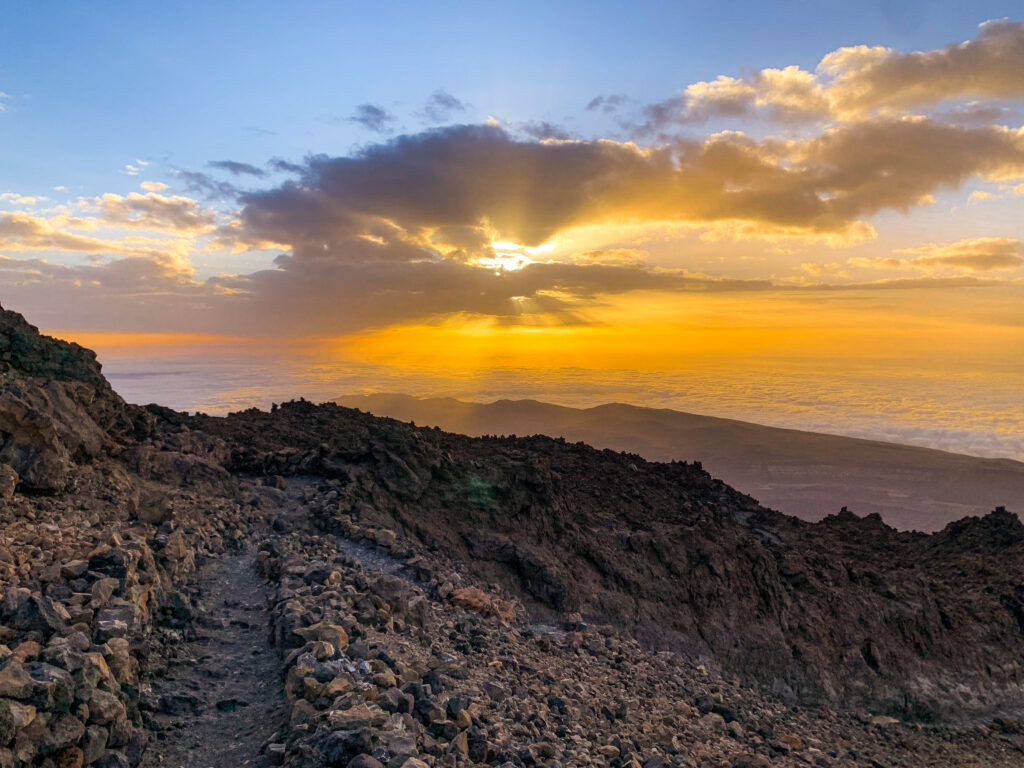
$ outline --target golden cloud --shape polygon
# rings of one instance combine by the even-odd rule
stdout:
[[[966,240],[949,243],[934,243],[908,249],[900,249],[897,253],[910,254],[909,258],[898,257],[852,258],[847,262],[852,266],[877,269],[917,270],[927,272],[951,269],[963,272],[1013,271],[1024,266],[1024,243],[1018,239],[989,237]]]
[[[640,134],[647,134],[679,124],[702,122],[714,118],[759,118],[788,123],[828,120],[855,121],[877,116],[902,116],[912,109],[933,107],[946,101],[988,99],[1019,99],[1024,97],[1024,23],[1001,20],[983,23],[975,39],[934,50],[904,53],[886,47],[858,46],[843,47],[824,56],[813,73],[794,66],[764,69],[742,78],[720,76],[714,80],[690,84],[677,96],[644,108],[644,122],[636,127]],[[984,106],[989,122],[1001,116],[1000,112]],[[963,111],[961,117],[978,118]]]

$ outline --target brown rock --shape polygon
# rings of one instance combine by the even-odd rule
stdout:
[[[10,658],[0,670],[0,697],[21,700],[25,700],[31,697],[34,682],[18,659]]]
[[[309,641],[324,641],[330,643],[335,649],[343,651],[348,647],[348,636],[343,627],[323,622],[308,627],[298,628],[292,631],[304,640]]]

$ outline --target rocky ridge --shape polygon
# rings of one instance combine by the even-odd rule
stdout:
[[[897,533],[876,519],[842,513],[813,526],[773,513],[689,463],[660,464],[545,438],[464,438],[339,408],[299,402],[219,419],[125,404],[106,384],[91,352],[40,335],[15,313],[0,313],[0,416],[20,428],[0,433],[0,766],[256,765],[463,768],[473,765],[634,768],[748,768],[764,766],[1019,766],[1024,752],[1024,722],[1020,721],[1021,523],[1006,511],[955,523],[936,536]]]

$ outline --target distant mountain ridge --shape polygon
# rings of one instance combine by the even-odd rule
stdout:
[[[542,434],[638,454],[651,461],[699,460],[712,475],[757,498],[762,504],[809,520],[818,520],[846,506],[861,515],[876,513],[896,529],[933,531],[967,515],[976,515],[1000,505],[1017,510],[1024,509],[1024,463],[1008,459],[989,459],[900,444],[773,427],[729,419],[615,403],[580,410],[531,400],[500,400],[487,404],[461,401],[451,398],[416,398],[405,395],[379,394],[341,397],[335,402],[385,416],[474,436],[486,434]]]

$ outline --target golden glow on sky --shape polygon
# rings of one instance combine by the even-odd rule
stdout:
[[[972,303],[985,304],[987,317],[979,320],[977,310],[964,305],[962,293],[957,296],[960,306],[941,317],[922,312],[937,297],[924,290],[915,297],[902,296],[892,307],[866,291],[844,297],[847,306],[837,312],[829,297],[800,295],[795,292],[679,296],[645,292],[609,297],[584,311],[582,324],[557,326],[526,322],[507,325],[490,318],[462,314],[437,323],[397,326],[328,342],[336,355],[381,364],[417,367],[506,367],[658,370],[684,368],[698,359],[742,360],[751,357],[815,359],[826,369],[852,359],[898,361],[914,367],[1013,367],[1024,372],[1024,356],[1004,360],[1005,349],[1024,349],[1024,326],[999,324],[1000,317],[1016,311],[1012,297],[977,296]]]

